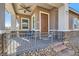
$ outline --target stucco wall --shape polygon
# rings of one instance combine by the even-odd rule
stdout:
[[[50,13],[48,9],[47,9],[37,6],[31,16],[34,14],[35,14],[36,18],[36,30],[38,30],[39,32],[40,26],[39,15],[40,10],[41,11],[45,12]]]
[[[49,26],[50,30],[57,30],[58,28],[58,12],[57,8],[55,8],[51,9],[51,10],[40,7],[38,7],[34,10],[36,11],[34,12],[36,15],[37,22],[36,23],[38,31],[40,29],[39,16],[39,12],[42,11],[48,13],[49,13]]]
[[[19,16],[18,20],[19,19],[20,20],[19,24],[20,22],[20,28],[21,30],[21,18],[25,17],[30,19],[30,24],[29,22],[30,26],[30,29],[33,29],[31,28],[32,26],[32,22],[31,24],[32,20],[31,22],[32,18],[32,17],[35,13],[36,19],[36,30],[39,30],[40,28],[40,23],[39,18],[40,20],[39,16],[39,12],[42,11],[48,13],[49,13],[49,26],[50,30],[57,30],[58,28],[58,9],[56,8],[50,9],[52,10],[47,9],[37,6],[34,10],[32,14],[29,16],[22,15],[18,14]]]

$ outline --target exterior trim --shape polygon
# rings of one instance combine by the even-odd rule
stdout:
[[[36,15],[34,13],[31,18],[31,30],[38,31],[39,31],[39,30],[35,28],[34,30],[33,28],[33,21],[32,17],[34,16],[36,18]],[[36,20],[38,19],[34,19]],[[36,27],[36,26],[35,25],[35,27]]]
[[[34,15],[35,18],[35,14],[33,14],[31,18],[31,30],[36,30],[34,29],[33,28],[33,19],[32,19]]]

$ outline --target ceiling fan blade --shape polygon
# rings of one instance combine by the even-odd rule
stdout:
[[[25,6],[22,2],[21,6],[22,4],[22,7],[26,7]]]
[[[24,10],[24,13],[26,13],[26,11],[31,12],[30,7],[30,6],[27,7],[23,4],[20,5],[22,8],[18,10]]]
[[[22,7],[21,9],[17,9],[19,10],[23,10]]]
[[[30,7],[25,7],[25,9],[30,9]]]
[[[27,9],[28,12],[30,12],[32,11]]]
[[[26,13],[26,10],[24,10],[24,13]]]
[[[25,9],[25,6],[21,5],[20,4],[21,8]]]

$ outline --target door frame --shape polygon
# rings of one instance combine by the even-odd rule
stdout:
[[[39,14],[39,30],[41,34],[41,13],[49,15],[48,16],[48,35],[49,33],[50,29],[49,31],[50,27],[50,22],[49,24],[50,20],[50,14],[48,12],[40,11]]]

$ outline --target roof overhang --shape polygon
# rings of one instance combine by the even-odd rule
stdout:
[[[79,15],[79,11],[77,11],[74,9],[70,7],[69,6],[69,11],[71,11],[76,14]]]

